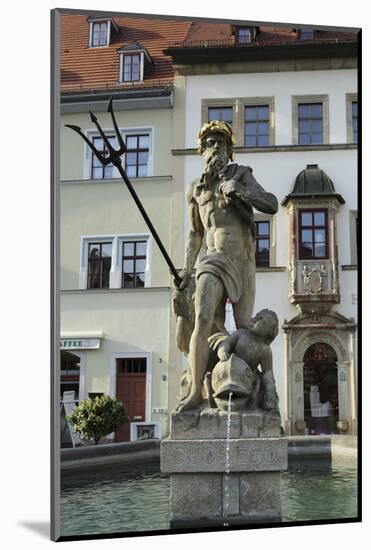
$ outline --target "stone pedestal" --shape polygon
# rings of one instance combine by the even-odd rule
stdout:
[[[232,525],[262,522],[281,521],[280,483],[280,472],[287,469],[287,439],[280,436],[280,413],[254,412],[231,414],[229,441],[227,439],[227,413],[209,409],[200,413],[194,412],[172,413],[169,437],[161,442],[161,472],[170,474],[170,507],[172,527]]]

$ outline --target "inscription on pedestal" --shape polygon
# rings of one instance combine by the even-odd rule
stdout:
[[[161,457],[162,471],[167,473],[176,472],[225,472],[227,458],[226,453],[226,440],[200,440],[196,441],[188,440],[164,440],[161,447]],[[229,457],[230,471],[278,471],[287,469],[287,440],[283,438],[268,439],[262,438],[254,439],[238,439],[230,441],[229,450]]]

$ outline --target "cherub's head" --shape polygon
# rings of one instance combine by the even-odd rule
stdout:
[[[252,320],[249,328],[250,332],[262,338],[266,344],[270,344],[278,334],[278,318],[275,312],[265,309],[259,312]]]

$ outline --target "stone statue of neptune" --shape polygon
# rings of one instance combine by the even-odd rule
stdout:
[[[196,409],[202,401],[202,389],[210,360],[210,336],[219,333],[218,343],[229,336],[224,326],[227,298],[232,304],[236,329],[253,330],[251,321],[255,297],[255,252],[254,248],[255,230],[253,207],[262,213],[273,214],[277,212],[278,206],[276,197],[262,188],[254,178],[251,167],[228,162],[233,159],[234,135],[229,125],[221,121],[212,121],[203,125],[198,136],[198,152],[202,155],[205,165],[202,175],[191,183],[187,193],[190,227],[186,248],[184,267],[180,274],[182,281],[180,288],[174,291],[174,311],[177,316],[182,335],[178,336],[178,347],[188,353],[188,387],[181,397],[178,407],[178,412]],[[192,289],[192,272],[204,241],[207,253],[199,260]],[[275,388],[274,378],[269,387],[270,396],[265,396],[265,404],[270,401]],[[230,355],[225,353],[220,356],[227,361]],[[188,322],[188,335],[184,335],[184,330]],[[262,335],[262,344],[266,345]]]

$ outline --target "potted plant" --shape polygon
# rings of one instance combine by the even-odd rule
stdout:
[[[93,439],[96,446],[101,438],[115,431],[125,422],[129,420],[122,402],[103,394],[102,396],[84,400],[75,408],[68,418],[75,430],[83,441],[87,441]]]

